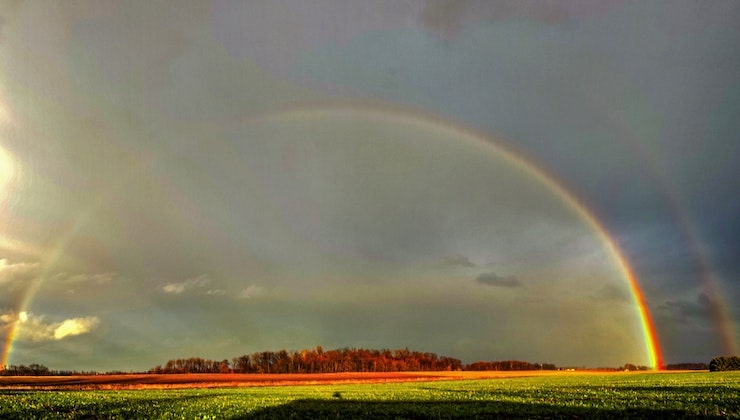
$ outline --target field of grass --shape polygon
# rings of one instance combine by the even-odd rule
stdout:
[[[0,418],[281,418],[509,418],[513,417],[540,418],[564,417],[593,418],[658,418],[707,417],[740,418],[740,372],[702,373],[569,374],[525,377],[366,384],[333,384],[286,386],[125,390],[38,390],[0,389]]]

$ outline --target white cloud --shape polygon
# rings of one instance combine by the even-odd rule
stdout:
[[[99,323],[99,319],[95,316],[90,317],[67,319],[54,329],[54,339],[60,340],[68,336],[73,336],[87,333],[96,328]]]
[[[204,287],[212,281],[206,274],[202,274],[194,278],[188,279],[178,283],[169,283],[163,286],[162,289],[165,293],[176,294],[181,294],[187,291]],[[211,294],[209,290],[209,294]]]
[[[21,341],[36,342],[59,340],[69,337],[84,334],[92,331],[99,325],[100,321],[98,317],[94,316],[82,317],[66,319],[59,322],[47,322],[44,315],[37,315],[27,312],[7,312],[0,315],[0,330],[7,331],[16,324],[16,338]]]
[[[238,298],[245,299],[251,299],[257,297],[262,296],[267,292],[263,287],[255,285],[250,285],[241,291]]]
[[[184,283],[170,283],[162,287],[162,290],[167,293],[179,294],[183,293],[186,289],[186,284]]]

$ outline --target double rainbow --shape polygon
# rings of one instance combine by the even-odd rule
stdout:
[[[641,324],[645,350],[650,366],[659,370],[663,365],[661,351],[653,322],[646,304],[644,295],[632,270],[623,254],[607,230],[578,198],[566,188],[554,175],[530,160],[512,146],[499,140],[495,141],[489,137],[445,120],[424,113],[391,107],[386,104],[380,106],[352,103],[344,103],[337,105],[316,104],[299,108],[283,109],[254,117],[249,120],[318,118],[325,116],[345,113],[360,117],[390,122],[414,125],[448,134],[452,137],[463,139],[480,148],[487,153],[493,153],[506,159],[527,173],[546,187],[574,211],[599,240],[628,285],[635,303],[635,310]],[[22,323],[20,321],[21,316],[30,306],[35,295],[53,268],[57,260],[62,256],[67,245],[84,222],[84,214],[67,231],[57,242],[55,246],[42,261],[41,275],[33,281],[25,291],[16,308],[16,320],[11,323],[0,353],[0,366],[5,366],[11,354],[14,340]],[[99,196],[86,214],[90,215],[104,198]]]

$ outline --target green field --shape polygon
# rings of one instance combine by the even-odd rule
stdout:
[[[0,389],[0,418],[318,418],[483,418],[500,417],[551,418],[555,417],[586,418],[656,418],[707,417],[740,418],[740,372],[710,373],[696,373],[584,374],[454,381],[414,382],[375,384],[351,384],[188,389],[60,391]]]

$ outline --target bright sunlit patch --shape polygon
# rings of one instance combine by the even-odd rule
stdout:
[[[60,340],[69,336],[75,336],[89,332],[97,326],[99,322],[98,318],[94,317],[67,319],[54,329],[54,340]]]

